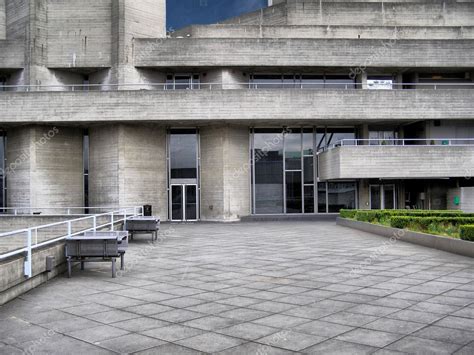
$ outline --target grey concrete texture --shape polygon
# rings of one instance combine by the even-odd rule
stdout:
[[[314,90],[280,89],[259,89],[257,90],[213,90],[151,91],[59,92],[55,93],[39,92],[24,93],[4,92],[0,101],[0,110],[2,114],[2,122],[11,124],[34,122],[62,123],[149,122],[198,124],[207,123],[235,123],[274,124],[279,121],[283,124],[293,124],[301,122],[323,124],[329,122],[333,124],[341,124],[366,121],[366,123],[388,120],[397,121],[424,120],[474,120],[474,105],[471,90],[456,89],[444,90],[357,90],[332,89]]]
[[[474,348],[474,259],[459,256],[399,241],[385,248],[385,238],[338,226],[331,222],[299,221],[231,224],[208,224],[164,225],[158,243],[153,246],[144,240],[133,243],[129,251],[127,269],[116,279],[110,279],[108,267],[100,263],[87,266],[85,271],[75,270],[72,279],[59,277],[35,289],[0,308],[0,352],[14,354],[23,351],[52,354],[73,353],[202,354],[328,354],[417,353],[470,354]]]
[[[433,178],[464,177],[472,175],[471,169],[474,165],[474,146],[452,146],[448,147],[442,146],[373,146],[368,145],[364,146],[344,146],[329,150],[319,155],[319,168],[321,180],[341,179],[389,178]],[[426,144],[430,144],[429,140]]]

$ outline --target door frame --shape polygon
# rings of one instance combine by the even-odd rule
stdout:
[[[198,221],[200,207],[198,183],[171,183],[170,186],[169,202],[170,220],[172,222],[194,222]],[[186,219],[186,199],[187,193],[185,188],[189,186],[194,186],[196,195],[196,219]],[[182,213],[183,219],[173,219],[173,187],[180,186],[182,193],[181,201],[182,207]]]

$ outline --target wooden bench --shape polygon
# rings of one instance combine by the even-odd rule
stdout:
[[[81,270],[84,270],[84,262],[99,262],[104,261],[112,263],[112,277],[116,278],[116,258],[120,257],[121,261],[121,270],[124,270],[124,255],[128,245],[128,232],[116,231],[118,232],[87,232],[82,235],[66,238],[66,257],[68,265],[68,277],[71,277],[72,271],[72,263],[75,261],[81,263]]]

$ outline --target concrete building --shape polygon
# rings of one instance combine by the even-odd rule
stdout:
[[[273,0],[268,8],[214,25],[192,26],[167,35],[165,28],[165,0],[0,0],[0,120],[3,169],[1,192],[3,207],[123,206],[149,204],[163,220],[209,220],[228,221],[259,214],[309,214],[338,212],[340,208],[387,208],[472,209],[474,157],[474,3],[466,0],[336,0]]]

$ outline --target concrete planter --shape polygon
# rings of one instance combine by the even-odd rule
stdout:
[[[395,238],[402,241],[420,245],[452,253],[469,257],[474,257],[474,242],[465,241],[463,240],[440,236],[389,227],[338,217],[336,223],[342,226],[348,227],[389,238]]]

